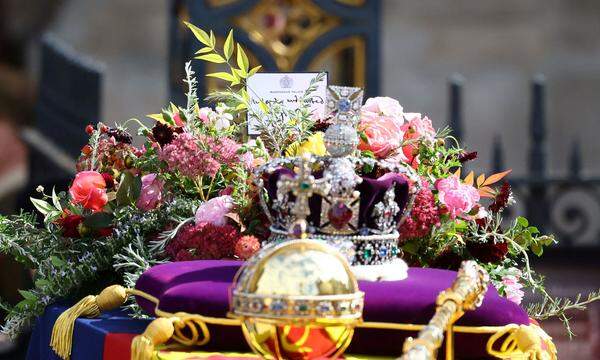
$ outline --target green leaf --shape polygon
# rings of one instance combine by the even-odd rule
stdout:
[[[230,30],[224,44],[224,54],[226,59],[229,60],[234,50],[233,34],[233,30]]]
[[[238,42],[237,47],[237,61],[238,67],[247,73],[249,69],[249,62],[248,58],[240,44]]]
[[[366,151],[362,151],[362,156],[370,158],[375,158],[375,157],[374,153],[370,150],[364,150]]]
[[[216,44],[216,38],[213,31],[211,29],[210,32],[210,37],[209,35],[211,46],[214,48]]]
[[[215,47],[211,45],[211,41],[209,35],[203,30],[192,24],[188,22],[184,22],[186,26],[188,26],[196,38],[202,43],[207,46],[211,47]]]
[[[207,53],[213,51],[213,48],[209,47],[204,47],[195,52],[195,54],[202,54]]]
[[[257,66],[251,69],[248,73],[248,77],[249,77],[257,73],[262,67],[260,64],[259,66]]]
[[[527,219],[521,216],[518,216],[516,220],[517,222],[521,227],[526,228],[529,226],[529,223]]]
[[[540,232],[538,228],[534,226],[529,226],[527,229],[528,232],[532,234],[539,234]]]
[[[51,283],[48,280],[44,279],[37,279],[35,282],[35,286],[39,288],[41,288],[49,285]]]
[[[265,113],[269,113],[269,109],[267,105],[261,100],[259,103],[259,106],[261,110]]]
[[[32,202],[35,207],[41,214],[45,216],[48,213],[54,210],[55,210],[54,206],[45,201],[40,199],[36,199],[32,197],[30,197],[31,202]]]
[[[129,172],[125,172],[123,176],[118,190],[116,194],[116,200],[119,205],[127,205],[134,204],[138,198],[140,194],[141,188],[141,178],[135,177]]]
[[[53,187],[52,192],[52,200],[55,207],[58,211],[62,212],[62,207],[60,203],[60,201],[55,191],[55,187]]]
[[[165,124],[173,126],[176,126],[176,124],[174,120],[171,116],[171,115],[164,111],[162,113],[162,117]]]
[[[47,213],[44,219],[44,222],[47,223],[52,222],[58,218],[62,215],[62,211],[56,210],[54,210]]]
[[[407,242],[403,245],[402,246],[403,251],[413,255],[418,253],[419,247],[418,241],[414,241],[413,239],[413,241],[409,241]]]
[[[51,256],[50,259],[51,262],[54,266],[59,268],[65,266],[66,264],[64,261],[56,256]]]
[[[369,144],[369,140],[365,132],[363,131],[359,131],[358,133],[360,138],[364,143]]]
[[[22,295],[24,299],[32,301],[37,301],[37,296],[32,293],[32,292],[25,290],[18,290],[21,295]]]
[[[196,59],[198,59],[210,62],[219,64],[221,63],[225,63],[226,61],[221,55],[214,53],[210,54],[202,55],[196,57]]]
[[[232,75],[230,73],[224,72],[217,72],[215,73],[211,73],[206,75],[207,77],[211,77],[218,78],[223,80],[232,82],[236,80],[236,78]]]
[[[540,256],[543,254],[543,248],[541,244],[537,243],[533,243],[531,247],[532,252],[539,257]]]
[[[248,74],[243,71],[244,70],[233,68],[233,73],[237,76],[235,77],[242,78],[247,78]]]
[[[104,212],[97,212],[85,218],[83,224],[88,227],[94,229],[101,229],[106,228],[112,225],[113,217],[112,215]]]

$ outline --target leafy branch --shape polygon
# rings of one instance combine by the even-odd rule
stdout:
[[[586,298],[582,301],[582,295],[578,294],[575,299],[565,298],[559,298],[552,302],[545,300],[541,303],[536,303],[528,305],[528,313],[539,320],[544,320],[551,317],[556,317],[565,318],[568,311],[575,310],[586,310],[588,304],[596,301],[600,301],[600,289],[588,294]]]

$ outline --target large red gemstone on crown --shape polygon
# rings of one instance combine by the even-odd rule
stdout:
[[[344,229],[351,220],[353,215],[352,211],[344,202],[338,201],[331,206],[328,212],[327,216],[330,223],[335,229],[340,230]]]

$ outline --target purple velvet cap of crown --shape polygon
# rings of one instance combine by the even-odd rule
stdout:
[[[399,205],[400,211],[397,216],[397,222],[400,218],[408,201],[409,185],[405,176],[398,173],[388,173],[376,179],[367,177],[363,177],[363,181],[356,187],[360,194],[359,221],[359,227],[377,228],[371,216],[374,206],[378,203],[383,200],[385,192],[393,186],[395,187],[395,201]],[[294,172],[286,168],[279,168],[269,175],[266,181],[266,188],[270,199],[276,198],[277,192],[277,182],[283,176],[295,176]],[[309,204],[311,212],[309,219],[311,223],[320,226],[321,202],[321,196],[315,195],[309,199]],[[322,173],[315,173],[315,178],[320,178]],[[289,196],[293,201],[293,196]]]
[[[162,311],[195,313],[209,316],[224,317],[229,309],[229,290],[233,279],[242,262],[222,260],[207,260],[203,261],[175,262],[156,266],[143,273],[135,287],[160,299],[159,307]],[[379,282],[359,281],[359,288],[365,292],[365,306],[363,316],[365,321],[426,324],[435,312],[435,299],[440,292],[451,286],[457,272],[437,269],[410,268],[407,279],[400,281],[389,281]],[[490,286],[481,307],[474,311],[467,312],[456,325],[481,326],[500,326],[512,323],[517,324],[529,324],[528,315],[521,307],[500,296],[494,287]],[[376,355],[400,355],[403,339],[416,334],[409,332],[373,329],[357,329],[349,352]],[[211,336],[210,349],[240,351],[247,348],[241,330],[235,327],[221,326],[210,326]],[[455,334],[455,349],[462,359],[478,359],[485,358],[485,345],[488,335],[468,334]],[[148,313],[154,315],[154,304],[138,297],[137,302]]]

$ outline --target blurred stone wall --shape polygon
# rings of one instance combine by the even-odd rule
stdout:
[[[467,79],[465,91],[465,141],[468,146],[480,151],[482,156],[477,165],[488,167],[492,137],[496,134],[501,135],[506,153],[506,162],[520,174],[525,170],[528,146],[529,80],[536,71],[546,74],[548,86],[548,154],[549,166],[552,173],[566,173],[571,140],[580,139],[584,157],[584,168],[596,174],[600,174],[600,163],[596,157],[600,150],[600,143],[597,139],[600,128],[600,40],[600,2],[591,0],[508,0],[504,1],[484,0],[459,0],[448,2],[433,0],[388,0],[384,2],[383,21],[383,93],[398,98],[407,109],[429,113],[437,125],[442,125],[447,119],[447,92],[445,83],[448,75],[454,72],[462,73]]]
[[[158,112],[167,102],[167,50],[168,46],[167,25],[168,1],[160,0],[129,0],[125,1],[115,0],[70,0],[65,2],[59,16],[49,29],[79,51],[105,64],[102,115],[105,123],[123,122],[132,117],[143,118],[146,114]]]
[[[600,174],[600,163],[596,158],[600,145],[596,138],[600,130],[600,40],[600,2],[592,0],[455,0],[451,1],[427,0],[383,0],[382,45],[382,94],[398,98],[406,110],[427,113],[438,127],[447,122],[447,77],[454,72],[462,73],[467,79],[465,90],[465,140],[468,147],[479,151],[482,157],[473,167],[485,170],[489,167],[491,143],[494,135],[501,135],[507,162],[519,175],[525,172],[528,145],[529,81],[534,72],[543,72],[548,80],[548,153],[549,167],[552,173],[566,173],[571,140],[580,139],[584,157],[584,167],[588,173]],[[79,50],[105,63],[107,67],[104,103],[104,116],[107,122],[124,120],[157,111],[166,102],[167,14],[168,2],[163,0],[71,0],[66,2],[51,29]]]

